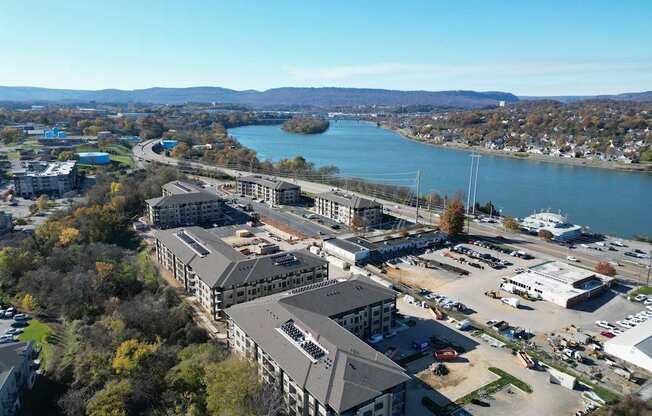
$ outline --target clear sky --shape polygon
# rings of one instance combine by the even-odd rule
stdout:
[[[219,86],[237,89],[264,89],[286,86],[328,86],[436,90],[463,89],[508,91],[521,95],[569,95],[613,93],[652,90],[652,1],[499,1],[483,0],[445,1],[255,1],[121,1],[56,1],[3,1],[0,7],[0,85],[13,85],[87,89],[204,86]]]

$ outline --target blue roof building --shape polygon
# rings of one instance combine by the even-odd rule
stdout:
[[[96,165],[103,165],[111,163],[110,155],[105,152],[82,152],[78,153],[79,159],[79,164]]]

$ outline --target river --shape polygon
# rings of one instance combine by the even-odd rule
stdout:
[[[506,215],[522,217],[541,210],[548,210],[566,215],[570,221],[588,227],[591,231],[624,237],[640,234],[652,236],[652,174],[619,171],[514,159],[483,154],[480,160],[476,201],[483,203],[490,200]],[[314,135],[301,135],[284,132],[279,125],[249,126],[230,129],[229,133],[244,145],[257,151],[259,158],[275,161],[300,155],[319,166],[334,165],[338,167],[342,175],[359,177],[389,184],[414,186],[417,169],[421,170],[421,194],[434,191],[442,195],[452,195],[459,191],[465,192],[468,185],[470,166],[470,152],[433,146],[408,140],[396,133],[365,122],[341,120],[331,122],[331,126],[325,133]]]

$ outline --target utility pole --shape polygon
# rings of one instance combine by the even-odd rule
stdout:
[[[417,170],[416,183],[416,198],[417,196],[416,205],[416,212],[415,225],[419,223],[419,212],[420,192],[420,170],[421,169]]]
[[[471,192],[473,176],[473,163],[474,159],[472,158],[471,158],[471,166],[469,178],[467,195],[466,210],[466,214],[468,215],[470,211],[469,209],[470,207],[471,196]],[[473,156],[472,154],[471,157]]]

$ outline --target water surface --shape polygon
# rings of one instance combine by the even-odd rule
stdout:
[[[608,170],[482,155],[478,178],[477,201],[482,202],[490,200],[507,215],[522,217],[543,209],[567,215],[572,222],[590,227],[592,231],[628,237],[638,234],[652,235],[652,174]],[[229,133],[244,145],[257,151],[259,158],[275,161],[300,155],[319,166],[336,165],[343,175],[360,177],[390,184],[414,186],[416,169],[421,169],[421,194],[431,191],[451,195],[459,191],[465,191],[469,180],[470,153],[460,150],[437,147],[407,140],[396,133],[378,127],[370,123],[344,120],[331,122],[331,126],[325,133],[314,135],[301,135],[284,132],[278,125],[248,126],[230,129]]]

